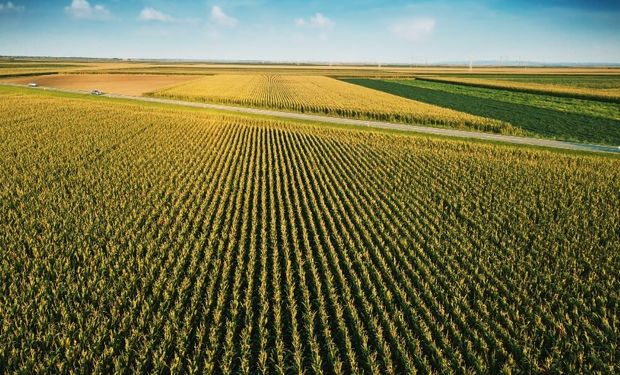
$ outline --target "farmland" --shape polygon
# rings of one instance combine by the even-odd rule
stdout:
[[[70,73],[76,73],[86,71],[98,71],[102,69],[119,69],[131,67],[134,65],[115,61],[98,61],[61,59],[57,60],[52,59],[34,60],[10,59],[4,59],[0,58],[0,78],[5,78],[25,76],[36,76],[49,74]]]
[[[359,78],[346,81],[414,100],[505,122],[529,134],[544,138],[553,138],[581,142],[620,145],[620,106],[614,103],[529,93],[502,89],[465,86],[446,82],[439,82],[424,80],[372,80]]]
[[[615,156],[570,153],[364,130],[102,98],[0,87],[0,292],[0,369],[10,372],[317,373],[510,372],[617,373],[620,317],[620,159]]]
[[[620,110],[615,98],[620,87],[618,69],[610,68],[526,68],[487,67],[470,70],[459,67],[442,67],[286,65],[184,63],[52,60],[48,61],[7,61],[0,63],[0,82],[24,84],[34,81],[43,86],[65,89],[90,90],[96,88],[108,93],[277,110],[365,120],[369,120],[554,139],[564,141],[615,146],[620,145]],[[59,74],[44,75],[40,72],[55,68]],[[10,77],[19,70],[25,69],[24,76]]]
[[[521,134],[518,130],[505,123],[406,99],[322,76],[255,75],[215,75],[196,80],[167,89],[157,90],[148,95],[157,97],[193,101],[218,103],[322,114],[336,116],[431,125],[436,125],[493,132],[507,134]]]
[[[612,82],[611,84],[603,85],[598,81],[592,82],[591,78],[587,84],[583,84],[583,80],[578,81],[579,83],[573,84],[574,79],[562,79],[558,77],[545,81],[519,78],[513,79],[504,79],[507,77],[501,77],[500,79],[467,77],[436,77],[427,76],[418,78],[436,82],[444,82],[478,87],[499,89],[530,93],[582,99],[604,101],[614,103],[620,103],[620,87],[617,82],[618,76],[601,77],[601,81]],[[558,83],[569,83],[567,85]]]
[[[112,93],[138,96],[151,91],[183,83],[193,79],[192,77],[175,75],[140,75],[118,74],[61,74],[57,75],[47,75],[32,77],[21,77],[2,80],[5,82],[25,85],[31,82],[35,82],[40,86],[87,91],[94,89],[98,89],[103,91]]]
[[[604,73],[600,71],[588,74],[564,74],[560,73],[552,74],[547,73],[537,74],[526,74],[522,72],[521,74],[495,74],[491,73],[483,74],[470,73],[465,75],[462,74],[453,76],[464,78],[466,77],[480,79],[489,79],[503,81],[510,81],[532,83],[544,84],[568,87],[574,87],[587,88],[599,90],[616,90],[620,89],[620,76],[616,71],[612,70],[610,72]]]
[[[81,59],[77,60],[67,59],[0,59],[0,77],[47,74],[44,72],[78,74],[140,74],[203,75],[226,74],[238,75],[243,74],[251,75],[258,73],[270,75],[303,75],[339,77],[412,78],[416,76],[431,76],[485,78],[493,78],[503,80],[538,81],[542,79],[557,81],[570,81],[569,86],[574,86],[575,78],[584,81],[603,81],[608,77],[618,76],[620,69],[616,68],[570,67],[530,67],[526,69],[518,67],[477,67],[472,71],[465,67],[457,66],[408,66],[398,65],[390,66],[364,65],[286,64],[242,64],[224,63],[143,61],[124,61],[100,59]],[[580,84],[576,86],[589,87],[593,85]]]

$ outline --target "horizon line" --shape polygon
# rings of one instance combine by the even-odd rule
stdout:
[[[222,64],[235,64],[244,65],[248,64],[263,65],[303,65],[326,66],[366,66],[375,67],[390,66],[413,67],[440,67],[444,66],[457,67],[481,67],[521,67],[525,68],[534,67],[591,67],[595,68],[614,67],[620,67],[620,62],[575,62],[567,61],[547,62],[524,60],[494,60],[490,59],[474,60],[461,60],[413,62],[347,61],[305,60],[249,59],[225,59],[161,58],[139,57],[100,57],[78,56],[53,56],[31,55],[0,55],[0,59],[45,59],[68,60],[88,60],[142,62],[154,62],[158,61],[167,62],[205,63]]]

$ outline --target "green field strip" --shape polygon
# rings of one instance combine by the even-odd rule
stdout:
[[[487,90],[484,96],[476,93],[472,95],[466,90],[449,89],[450,84],[420,83],[416,80],[403,83],[396,81],[364,80],[355,79],[351,82],[411,99],[489,118],[495,118],[509,123],[539,137],[545,137],[562,140],[610,145],[614,146],[620,144],[620,121],[616,118],[618,114],[617,108],[607,108],[609,114],[615,118],[607,118],[576,113],[579,107],[570,107],[570,112],[521,103],[514,103],[501,97],[501,90],[495,90],[498,97],[494,99]],[[544,96],[537,100],[544,101]]]
[[[561,86],[568,88],[573,87],[597,89],[601,90],[610,89],[620,89],[620,75],[613,74],[527,74],[523,73],[517,74],[483,74],[470,73],[466,74],[449,74],[445,77],[476,78],[498,80],[513,82],[540,83]]]
[[[598,101],[612,103],[620,103],[620,97],[617,92],[608,92],[604,90],[600,90],[577,87],[554,85],[540,85],[530,82],[503,80],[491,81],[485,82],[485,79],[471,80],[464,80],[471,77],[461,77],[465,79],[445,76],[441,77],[416,75],[415,79],[433,82],[441,82],[467,86],[503,90],[545,95]],[[525,85],[528,83],[533,83],[530,85]],[[522,85],[514,85],[520,83]]]

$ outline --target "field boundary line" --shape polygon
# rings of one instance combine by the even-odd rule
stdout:
[[[194,102],[170,99],[124,95],[111,93],[100,95],[104,97],[129,100],[207,109],[238,113],[317,122],[389,130],[393,130],[423,134],[470,139],[475,139],[513,144],[579,151],[606,153],[620,153],[620,147],[572,142],[548,139],[505,135],[419,125],[387,122],[383,121],[365,120],[345,118],[312,114],[290,112],[256,108],[217,104]],[[88,95],[88,91],[63,89],[46,87],[38,87],[31,90],[39,90]],[[14,87],[27,88],[23,85],[0,82],[0,85]]]

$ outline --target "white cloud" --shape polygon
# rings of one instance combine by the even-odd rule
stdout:
[[[325,16],[321,13],[317,13],[312,16],[307,20],[303,18],[299,18],[295,20],[296,26],[301,27],[308,27],[320,29],[329,29],[335,26],[335,22]]]
[[[173,21],[173,18],[169,15],[150,7],[145,7],[140,13],[138,19],[142,21],[157,21],[166,22]]]
[[[392,25],[390,29],[393,33],[402,38],[414,42],[421,41],[432,34],[435,28],[436,22],[434,18],[415,18],[413,19],[399,22]]]
[[[98,4],[92,7],[87,0],[72,0],[71,6],[65,6],[65,12],[75,18],[82,19],[103,20],[108,19],[112,16],[110,12],[105,6]]]
[[[0,13],[20,12],[24,11],[24,6],[17,6],[15,5],[10,1],[5,4],[4,3],[0,3]]]
[[[220,6],[214,5],[211,9],[210,16],[211,20],[218,24],[222,26],[229,27],[233,27],[238,24],[238,20],[235,18],[228,15],[224,12]]]

